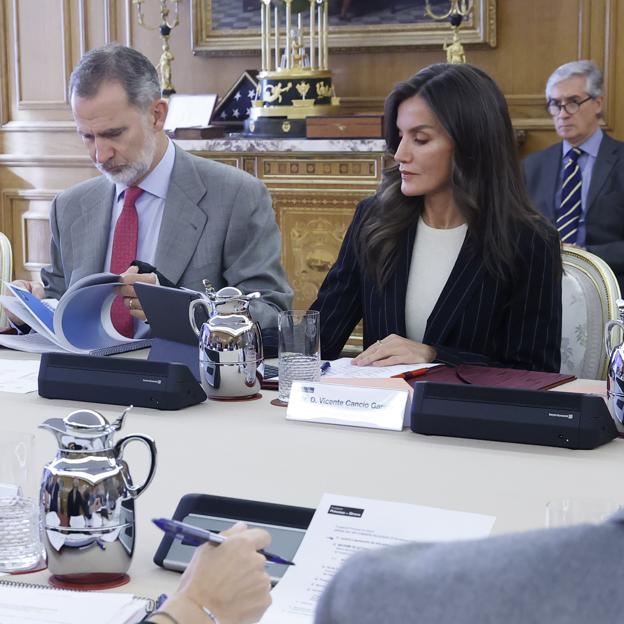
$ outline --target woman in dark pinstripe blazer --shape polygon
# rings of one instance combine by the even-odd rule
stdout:
[[[353,363],[378,365],[439,361],[453,364],[476,363],[549,371],[559,371],[561,327],[561,255],[557,233],[531,206],[521,176],[512,126],[504,97],[492,79],[482,71],[469,65],[438,64],[427,67],[405,82],[398,84],[385,102],[386,142],[397,164],[385,172],[377,194],[359,204],[336,261],[322,285],[312,309],[320,310],[322,357],[336,358],[356,324],[363,318],[365,350]]]

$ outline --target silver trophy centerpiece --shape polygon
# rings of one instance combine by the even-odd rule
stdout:
[[[207,288],[205,298],[192,301],[189,310],[189,322],[199,338],[199,366],[202,386],[208,397],[214,399],[240,399],[251,398],[258,395],[263,377],[263,352],[262,339],[259,324],[253,320],[249,311],[249,301],[260,297],[260,293],[256,292],[245,295],[236,287],[225,287],[216,292],[211,288]],[[199,330],[195,320],[195,310],[197,306],[206,307],[208,319]]]
[[[47,419],[40,427],[49,430],[57,437],[58,449],[55,458],[44,467],[40,492],[41,516],[49,570],[53,575],[51,582],[58,585],[71,584],[114,586],[128,581],[126,573],[130,565],[134,549],[136,531],[135,500],[148,486],[154,475],[156,463],[156,448],[154,440],[145,435],[133,434],[115,441],[114,436],[122,427],[129,408],[111,424],[100,414],[91,410],[77,410],[62,418]],[[151,455],[150,467],[144,484],[134,485],[122,453],[130,441],[140,441],[148,447]]]

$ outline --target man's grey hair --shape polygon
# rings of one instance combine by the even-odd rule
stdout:
[[[71,74],[69,86],[69,97],[77,96],[83,98],[91,98],[96,95],[101,85],[106,82],[117,82],[124,88],[130,104],[144,111],[155,101],[161,97],[158,75],[152,63],[142,54],[136,50],[116,43],[112,43],[90,51],[83,56]]]
[[[551,99],[552,90],[555,85],[574,76],[584,76],[586,80],[585,92],[594,99],[603,95],[603,75],[594,62],[587,60],[579,60],[564,64],[557,68],[550,76],[547,82],[545,91],[546,99]]]

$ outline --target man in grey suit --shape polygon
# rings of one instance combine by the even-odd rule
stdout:
[[[27,284],[36,295],[59,298],[72,283],[87,275],[104,271],[122,274],[124,285],[117,303],[132,334],[132,317],[146,319],[132,285],[137,281],[156,282],[155,273],[140,274],[130,264],[134,258],[155,266],[164,277],[176,285],[202,291],[205,278],[217,289],[229,284],[245,292],[260,291],[263,298],[252,302],[252,313],[262,326],[275,325],[278,311],[291,306],[292,293],[280,261],[280,236],[267,189],[259,180],[233,167],[193,156],[174,146],[163,131],[168,103],[161,98],[157,73],[150,61],[136,50],[113,43],[85,54],[70,78],[70,102],[77,129],[95,166],[104,175],[69,188],[54,200],[50,214],[52,236],[50,265],[41,270],[43,285]],[[118,327],[113,303],[113,324]]]
[[[624,512],[619,512],[601,525],[580,525],[557,529],[548,529],[468,541],[433,544],[409,544],[356,554],[340,569],[319,600],[315,624],[404,624],[410,622],[421,624],[588,624],[608,624],[621,621],[624,610]]]
[[[603,76],[592,61],[580,60],[561,65],[548,79],[546,90],[547,109],[552,116],[556,130],[563,141],[527,157],[523,164],[526,183],[536,207],[558,227],[563,242],[577,245],[601,257],[611,266],[624,292],[624,143],[607,136],[600,127],[603,108]]]

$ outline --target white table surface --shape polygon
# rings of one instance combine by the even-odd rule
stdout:
[[[152,517],[172,514],[179,499],[185,494],[195,492],[313,507],[326,492],[411,503],[495,515],[494,534],[544,526],[545,508],[548,501],[569,497],[613,498],[620,488],[624,441],[618,439],[598,449],[589,451],[416,435],[409,431],[395,432],[285,421],[285,409],[269,405],[276,392],[264,391],[261,400],[242,402],[208,402],[184,410],[167,412],[137,407],[129,413],[122,434],[141,433],[154,437],[158,448],[158,465],[153,483],[136,502],[138,530],[135,556],[130,569],[131,582],[118,590],[151,597],[174,590],[180,575],[160,569],[151,560],[163,534],[149,521]],[[23,395],[0,392],[0,432],[4,429],[32,432],[36,435],[35,453],[37,472],[56,453],[56,441],[51,434],[36,427],[47,418],[64,416],[81,406],[96,409],[111,421],[122,411],[120,406],[42,399],[35,393]],[[140,482],[147,471],[147,451],[141,444],[130,444],[125,454],[135,483]],[[574,382],[565,388],[601,392],[604,382]],[[47,571],[19,576],[23,582],[46,583]],[[0,350],[0,359],[31,359],[37,356]]]

